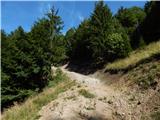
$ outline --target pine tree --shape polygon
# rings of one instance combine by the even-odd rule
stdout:
[[[65,42],[66,48],[66,52],[69,57],[71,57],[71,56],[73,49],[73,45],[75,41],[74,36],[74,35],[76,31],[76,29],[74,28],[71,28],[66,32],[65,39],[66,44]]]
[[[143,9],[138,7],[125,8],[121,7],[118,11],[116,15],[115,15],[116,17],[125,29],[129,37],[132,48],[138,48],[140,44],[139,45],[141,36],[140,27],[140,26],[146,15]]]
[[[152,1],[148,3],[147,2],[145,6],[145,10],[147,14],[147,15],[143,22],[141,26],[141,31],[143,35],[144,40],[148,43],[153,42],[151,41],[156,41],[160,39],[160,2],[158,1]]]
[[[89,24],[90,20],[89,19],[85,19],[79,26],[76,30],[76,31],[74,35],[74,40],[71,44],[72,48],[72,52],[71,55],[72,59],[76,59],[78,61],[89,61],[87,60],[91,59],[90,45],[89,40],[90,32],[89,28]]]
[[[112,14],[110,10],[107,5],[104,5],[106,4],[102,1],[98,1],[100,2],[96,2],[95,7],[95,8],[92,15],[91,16],[91,20],[90,24],[91,34],[90,40],[91,44],[91,48],[93,52],[92,56],[95,61],[99,62],[103,60],[106,48],[105,43],[107,39],[107,37],[112,31],[111,26]]]
[[[61,63],[65,58],[65,51],[64,38],[61,34],[60,31],[62,27],[62,23],[61,19],[54,10],[55,9],[51,9],[51,11],[44,17],[36,22],[35,23],[32,28],[30,32],[26,33],[23,29],[22,27],[19,27],[14,31],[10,33],[12,34],[6,35],[4,31],[1,31],[2,35],[2,102],[3,106],[2,107],[10,105],[15,101],[21,101],[25,98],[33,93],[33,91],[41,90],[42,88],[48,84],[48,82],[51,78],[51,65],[53,64],[57,65]],[[54,37],[51,36],[54,34]],[[51,44],[51,40],[53,41]]]

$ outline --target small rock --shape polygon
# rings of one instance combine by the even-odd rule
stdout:
[[[108,99],[108,104],[113,104],[113,101],[109,100]]]
[[[138,101],[137,105],[140,105],[141,103],[142,102]]]

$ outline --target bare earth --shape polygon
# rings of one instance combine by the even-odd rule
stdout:
[[[127,88],[125,86],[121,86],[117,83],[116,85],[109,85],[104,82],[104,81],[97,78],[96,75],[92,75],[88,76],[73,72],[71,72],[67,70],[62,67],[62,71],[68,75],[71,79],[76,81],[77,85],[73,87],[69,90],[59,95],[57,99],[51,102],[47,105],[43,107],[39,113],[40,117],[39,120],[140,120],[142,117],[142,115],[145,116],[143,113],[147,112],[148,111],[143,112],[146,106],[142,105],[147,103],[143,103],[139,102],[140,98],[144,98],[144,95],[143,97],[141,96],[146,94],[139,94],[135,96],[133,95],[137,92],[135,91],[130,91],[133,93],[125,92]],[[95,95],[95,97],[93,98],[87,98],[79,94],[79,90],[82,90],[80,89],[84,89],[91,93]],[[153,96],[155,92],[153,90],[149,90],[151,91],[146,95],[145,101],[146,99],[146,102]],[[157,99],[160,99],[159,95]]]

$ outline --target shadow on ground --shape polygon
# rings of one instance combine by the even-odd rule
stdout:
[[[76,62],[78,61],[74,62],[76,61],[71,61],[71,63],[70,61],[66,67],[66,69],[69,69],[67,70],[72,71],[86,75],[91,74],[97,71],[98,70],[103,68],[103,65],[95,66],[90,63],[92,62]]]

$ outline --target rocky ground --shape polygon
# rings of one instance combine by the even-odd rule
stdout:
[[[107,80],[103,80],[95,74],[86,76],[79,73],[73,72],[71,72],[67,70],[62,67],[62,71],[67,74],[67,75],[71,80],[75,80],[77,83],[77,85],[73,87],[69,90],[59,95],[58,99],[55,100],[51,102],[47,105],[43,107],[39,113],[40,117],[39,120],[139,120],[144,118],[145,119],[152,119],[146,114],[150,112],[150,107],[155,108],[159,109],[160,96],[158,89],[159,87],[155,90],[151,89],[146,93],[141,92],[137,92],[137,89],[135,89],[129,90],[128,86],[125,86],[125,81],[123,86],[120,85],[120,82],[116,82],[116,84],[106,84]],[[111,81],[109,79],[112,77],[109,77],[107,81]],[[83,93],[79,92],[81,91],[86,91]],[[123,80],[123,77],[119,78]],[[117,79],[115,75],[114,78],[116,78]],[[147,104],[149,105],[147,108]],[[119,77],[118,74],[117,77]],[[154,105],[156,106],[151,106]]]

